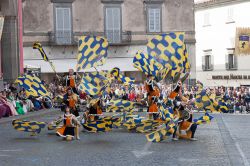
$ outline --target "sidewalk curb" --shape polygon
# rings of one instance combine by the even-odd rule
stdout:
[[[53,108],[54,109],[46,109],[35,112],[31,112],[25,115],[21,115],[9,117],[4,117],[0,119],[0,124],[3,124],[8,123],[15,119],[23,119],[36,117],[47,114],[51,114],[49,115],[59,113],[59,110],[61,109],[57,109]]]

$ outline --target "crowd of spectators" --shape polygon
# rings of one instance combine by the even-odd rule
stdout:
[[[20,115],[23,115],[29,112],[38,111],[42,109],[48,109],[52,107],[52,100],[48,97],[41,97],[43,96],[37,97],[27,96],[25,90],[16,85],[12,83],[13,84],[6,84],[5,83],[4,88],[5,89],[0,92],[0,118],[5,117]]]
[[[61,85],[57,85],[56,87],[54,83],[46,84],[45,85],[49,93],[49,97],[36,97],[26,96],[25,90],[14,84],[6,85],[5,86],[4,90],[0,92],[0,118],[3,117],[13,116],[26,114],[26,113],[54,107],[63,102],[63,96],[65,95],[66,91],[65,87]],[[231,113],[238,111],[241,113],[246,112],[250,112],[250,91],[249,87],[215,87],[207,88],[207,91],[211,98],[222,98],[226,102]],[[131,86],[126,86],[118,84],[113,84],[108,93],[105,93],[104,98],[104,104],[108,104],[111,99],[122,99],[131,101],[139,103],[142,105],[147,106],[147,93],[145,89],[144,84],[138,84]],[[198,88],[196,87],[187,87],[184,83],[183,88],[183,94],[190,100],[196,97],[196,95]],[[161,93],[160,99],[162,100],[167,99],[171,91],[172,87],[169,85],[165,85],[157,84],[160,89]],[[88,96],[83,92],[79,92],[79,98],[82,103],[86,103]]]

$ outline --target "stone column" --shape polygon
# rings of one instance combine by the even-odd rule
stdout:
[[[18,38],[18,30],[17,17],[15,16],[6,16],[5,19],[3,30],[1,46],[2,56],[2,61],[3,75],[4,81],[9,82],[14,81],[17,77],[19,74],[19,57]]]

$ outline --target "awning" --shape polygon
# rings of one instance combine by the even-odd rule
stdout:
[[[110,70],[115,67],[119,67],[121,71],[137,71],[137,69],[133,67],[133,58],[108,58],[105,65],[97,67],[97,70]],[[68,72],[69,69],[76,69],[76,65],[77,61],[76,59],[60,59],[58,60],[51,60],[53,63],[57,72],[59,73]],[[40,67],[42,73],[53,73],[53,72],[48,62],[46,62],[43,60],[24,60],[24,64],[28,66],[33,66]],[[95,71],[94,67],[90,69],[84,71],[88,72]],[[81,71],[79,72],[84,72],[82,71]]]

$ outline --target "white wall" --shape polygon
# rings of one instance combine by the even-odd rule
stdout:
[[[232,86],[238,86],[242,84],[250,84],[250,80],[212,80],[210,76],[215,75],[241,74],[244,74],[250,75],[250,66],[249,64],[250,60],[250,56],[244,56],[238,57],[238,71],[229,71],[225,70],[225,56],[227,53],[227,48],[235,48],[235,43],[236,27],[250,27],[250,11],[249,13],[250,6],[250,2],[243,2],[245,3],[233,4],[224,6],[212,7],[204,9],[196,9],[195,14],[196,42],[196,62],[197,80],[203,81],[206,86],[215,86],[219,85]],[[214,70],[210,72],[206,71],[202,71],[202,57],[205,53],[202,51],[212,49],[212,54],[214,58]],[[234,23],[227,24],[228,9],[233,7],[234,19]],[[210,22],[211,26],[204,26],[204,14],[208,12],[210,15]]]

